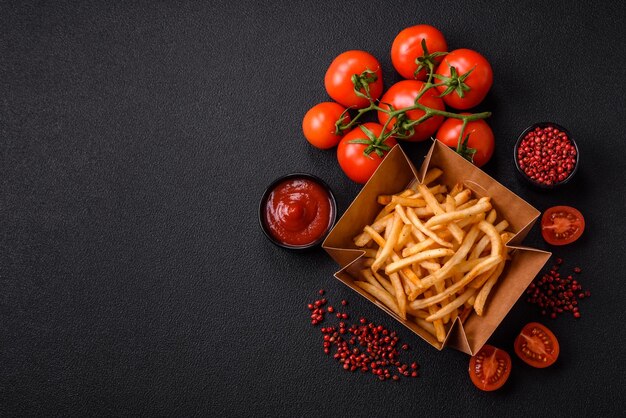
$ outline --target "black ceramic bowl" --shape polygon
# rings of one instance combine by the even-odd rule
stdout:
[[[514,148],[514,160],[516,168],[520,176],[529,183],[534,186],[543,189],[552,189],[567,183],[573,178],[579,166],[580,156],[578,147],[570,132],[565,128],[553,122],[540,122],[532,125],[527,128],[519,135]],[[518,149],[522,141],[528,133],[538,128],[545,128],[548,127],[552,127],[566,133],[568,139],[576,151],[576,155],[574,167],[568,176],[563,180],[550,185],[538,182],[527,175],[520,166],[518,159]]]
[[[259,206],[259,222],[262,230],[267,238],[274,244],[279,247],[295,251],[302,251],[317,247],[322,243],[336,221],[337,211],[336,201],[332,191],[326,183],[318,177],[307,173],[292,173],[278,178],[271,183],[265,190],[261,198]],[[265,210],[268,198],[270,194],[275,188],[279,184],[284,181],[291,179],[305,179],[313,181],[322,187],[328,194],[331,206],[329,223],[327,228],[321,236],[313,242],[303,245],[292,245],[284,243],[275,238],[271,233],[266,222],[265,215]]]

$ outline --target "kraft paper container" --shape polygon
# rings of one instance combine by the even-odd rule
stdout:
[[[478,168],[438,141],[434,142],[418,172],[399,146],[394,147],[321,245],[342,268],[334,276],[386,312],[436,348],[451,347],[471,355],[478,352],[550,257],[550,253],[521,246],[523,240],[539,216],[540,212]],[[403,320],[366,292],[355,285],[353,278],[362,267],[361,258],[364,252],[354,245],[353,238],[361,232],[365,225],[369,225],[383,207],[376,202],[379,194],[393,194],[403,191],[412,182],[421,180],[430,167],[440,167],[445,173],[438,181],[450,187],[457,183],[462,183],[473,191],[477,197],[490,196],[492,205],[498,211],[498,221],[504,217],[510,224],[508,230],[516,234],[507,244],[511,258],[488,299],[482,317],[472,312],[463,324],[458,317],[450,327],[443,343],[439,343],[433,336],[409,319]]]

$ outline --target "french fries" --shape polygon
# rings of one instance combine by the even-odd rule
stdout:
[[[451,187],[433,183],[445,173],[434,167],[426,173],[423,183],[412,185],[396,195],[379,195],[376,201],[384,206],[371,225],[365,226],[362,233],[353,238],[355,245],[365,251],[365,261],[356,285],[403,319],[412,321],[431,334],[440,342],[444,341],[449,329],[458,317],[462,322],[473,312],[483,315],[488,298],[504,269],[508,256],[505,244],[513,234],[507,231],[510,223],[499,218],[488,197],[474,197],[472,191],[459,183]]]

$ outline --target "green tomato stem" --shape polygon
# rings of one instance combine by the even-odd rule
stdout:
[[[396,135],[403,136],[397,133],[402,129],[406,130],[425,121],[434,116],[439,116],[462,120],[463,123],[457,145],[457,152],[461,153],[463,146],[463,136],[467,126],[470,121],[478,120],[487,118],[491,116],[491,112],[484,112],[467,115],[463,115],[451,112],[431,108],[418,102],[428,90],[442,86],[449,87],[448,83],[445,82],[433,83],[434,73],[434,64],[428,61],[428,78],[422,89],[414,100],[414,104],[405,108],[391,111],[387,108],[383,108],[376,104],[376,100],[372,99],[368,88],[364,88],[366,95],[358,94],[365,97],[369,100],[370,105],[364,108],[358,110],[357,115],[348,123],[338,125],[338,129],[342,132],[350,129],[355,126],[362,116],[368,112],[375,111],[386,113],[388,117],[379,136],[371,139],[373,148],[380,147],[388,137]],[[424,112],[423,116],[416,120],[410,120],[402,123],[402,127],[395,123],[392,129],[388,132],[386,131],[394,117],[397,122],[399,116],[413,110],[420,110]]]

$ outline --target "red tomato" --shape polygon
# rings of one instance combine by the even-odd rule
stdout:
[[[476,387],[484,391],[493,391],[501,387],[507,380],[511,371],[511,359],[508,353],[491,345],[485,345],[476,355],[471,358],[469,369],[470,378]]]
[[[423,82],[415,80],[403,80],[390,87],[380,100],[380,107],[384,109],[389,109],[389,104],[391,104],[395,110],[406,108],[414,104],[416,98],[424,86]],[[414,134],[406,141],[422,141],[427,139],[433,135],[444,120],[444,116],[435,116],[415,126],[414,127]],[[442,99],[438,98],[433,88],[420,97],[419,103],[428,107],[439,110],[445,110],[445,106]],[[418,120],[426,113],[421,110],[417,109],[406,112],[409,120]],[[386,112],[378,111],[378,118],[379,122],[384,125],[389,118],[389,116]],[[387,127],[388,130],[391,130],[396,121],[395,117]]]
[[[495,144],[494,136],[492,131],[486,121],[482,119],[468,122],[464,134],[464,139],[469,133],[468,147],[477,151],[473,154],[473,162],[476,166],[480,167],[487,163],[493,155]],[[437,132],[436,137],[445,144],[455,149],[457,148],[459,138],[463,122],[460,119],[448,118],[440,127]],[[470,115],[467,113],[461,113],[461,115]]]
[[[369,83],[369,91],[372,99],[378,99],[382,93],[383,89],[383,80],[381,67],[377,59],[366,51],[352,50],[343,53],[336,57],[327,70],[325,77],[325,87],[329,95],[332,99],[346,107],[362,108],[367,107],[370,103],[367,98],[358,96],[355,92],[355,86],[352,80],[352,75],[357,75],[362,80],[368,77],[375,80]],[[362,94],[367,93],[362,86],[359,90]],[[372,71],[374,74],[362,74],[367,70]]]
[[[455,68],[456,76],[463,78],[464,74],[471,70],[461,84],[454,84],[454,88],[452,92],[444,96],[443,99],[448,106],[457,109],[469,109],[479,104],[486,96],[493,82],[493,71],[488,61],[480,54],[472,50],[466,49],[459,49],[451,52],[444,57],[435,74],[443,77],[437,77],[437,82],[441,82],[451,77],[452,73],[451,67]],[[436,87],[442,93],[446,92],[447,86]],[[456,77],[452,76],[452,82],[459,81]]]
[[[331,102],[324,102],[316,105],[307,112],[303,118],[302,127],[305,138],[314,146],[321,149],[328,149],[337,145],[343,136],[336,134],[336,121],[340,119],[342,114],[346,109],[337,103]],[[343,119],[343,123],[350,123],[350,116],[346,113]]]
[[[368,136],[364,131],[361,126],[365,127],[368,130],[377,138],[382,132],[382,126],[375,123],[369,122],[355,128],[344,136],[340,142],[337,149],[337,156],[339,164],[346,175],[352,180],[358,183],[362,184],[366,183],[381,163],[388,150],[383,152],[383,157],[380,157],[375,151],[366,156],[364,152],[369,145],[349,142],[353,140],[363,139],[368,140]],[[390,148],[397,144],[394,138],[390,137],[385,140],[384,144]]]
[[[582,234],[585,228],[585,221],[583,215],[575,208],[567,206],[555,206],[546,210],[542,216],[541,225],[542,235],[545,241],[552,245],[565,245],[576,241]]]
[[[405,79],[409,79],[426,80],[428,67],[427,64],[416,74],[419,64],[416,59],[422,57],[426,54],[422,47],[422,39],[426,44],[428,54],[434,54],[435,56],[431,58],[435,69],[442,59],[441,55],[436,53],[447,52],[447,43],[442,33],[434,27],[427,25],[416,25],[402,30],[396,37],[393,42],[391,49],[391,57],[392,63],[397,72]]]
[[[515,352],[521,360],[530,365],[537,368],[545,368],[555,363],[558,357],[560,350],[559,343],[555,336],[550,330],[540,323],[533,322],[526,325],[516,339],[514,345]]]

